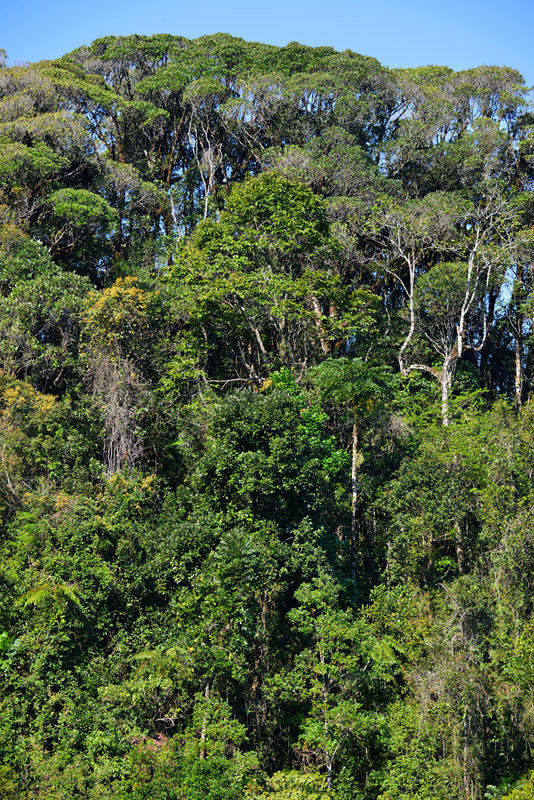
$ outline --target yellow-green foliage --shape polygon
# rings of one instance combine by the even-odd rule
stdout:
[[[501,796],[501,800],[534,800],[534,775],[530,775],[530,776],[520,781],[505,795]]]
[[[300,772],[296,770],[275,772],[266,782],[265,787],[250,790],[250,794],[245,795],[246,800],[331,800],[332,795],[328,792],[326,777],[318,772]]]

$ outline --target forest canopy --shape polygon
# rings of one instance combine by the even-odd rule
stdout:
[[[530,800],[534,795],[534,270],[534,114],[523,75],[511,67],[389,69],[367,56],[293,42],[282,48],[219,34],[194,39],[162,34],[105,37],[52,61],[11,67],[0,65],[0,798],[23,800]]]

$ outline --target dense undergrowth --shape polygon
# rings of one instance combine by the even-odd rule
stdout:
[[[282,49],[218,34],[191,41],[167,35],[104,38],[52,62],[0,69],[0,790],[1,798],[25,800],[463,800],[532,798],[534,607],[533,217],[534,121],[522,75],[506,67],[387,69],[371,58],[293,43]]]

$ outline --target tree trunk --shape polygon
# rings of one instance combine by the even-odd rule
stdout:
[[[521,335],[519,329],[515,335],[515,375],[514,379],[515,389],[515,401],[516,409],[520,411],[522,404],[522,348]],[[519,315],[517,322],[518,329],[522,326],[522,320]]]
[[[350,576],[352,581],[355,582],[356,533],[357,517],[358,484],[357,479],[358,455],[358,432],[357,417],[354,413],[354,418],[352,436],[351,484],[351,516],[350,539]]]
[[[448,426],[450,421],[449,416],[449,396],[452,383],[451,366],[447,361],[443,365],[440,382],[441,386],[441,408],[442,422],[444,426]]]
[[[200,755],[200,759],[205,759],[206,755],[206,750],[205,745],[207,734],[207,710],[204,716],[200,737],[201,744]],[[206,700],[209,700],[210,696],[210,684],[208,680],[205,687],[204,695]]]
[[[323,324],[323,313],[318,298],[312,295],[311,300],[312,305],[321,348],[325,355],[329,355],[331,352],[331,344],[328,339]]]
[[[515,363],[514,386],[515,402],[516,410],[519,411],[522,406],[523,382],[522,359],[523,361],[523,330],[524,316],[520,311],[522,289],[524,285],[524,271],[522,265],[518,264],[516,270],[516,279],[514,289],[515,320],[512,326],[515,348]]]
[[[332,789],[332,760],[329,753],[327,751],[325,757],[327,773],[327,780],[328,790],[331,791]]]

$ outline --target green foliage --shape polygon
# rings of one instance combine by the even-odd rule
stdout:
[[[267,785],[261,790],[257,790],[248,796],[253,800],[290,800],[328,800],[332,796],[328,793],[325,777],[316,772],[301,772],[294,770],[274,773],[267,781]]]
[[[218,33],[196,39],[160,34],[104,37],[57,60],[9,68],[0,57],[0,794],[8,800],[465,800],[530,798],[534,702],[534,512],[532,118],[522,77],[509,67],[387,69],[368,56],[293,43],[278,48]]]
[[[16,781],[14,780],[12,771],[8,766],[2,765],[0,767],[0,790],[5,800],[15,800],[17,797],[17,788]]]
[[[530,800],[534,795],[534,787],[530,776],[520,781],[509,791],[505,791],[505,793],[500,795],[502,797],[506,800]]]
[[[20,281],[34,280],[39,277],[57,272],[47,249],[38,241],[26,237],[15,231],[9,237],[9,230],[5,230],[3,244],[0,257],[0,278],[3,295],[7,295],[10,290]]]

